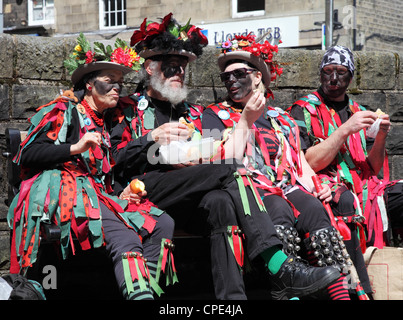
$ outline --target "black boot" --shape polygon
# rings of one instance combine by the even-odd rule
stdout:
[[[301,297],[309,295],[327,287],[327,286],[340,277],[340,273],[336,268],[330,267],[323,267],[319,268],[310,266],[299,261],[293,256],[289,256],[276,274],[271,274],[272,292],[272,298],[276,300],[286,300],[295,297]]]

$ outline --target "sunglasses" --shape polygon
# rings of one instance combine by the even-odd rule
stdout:
[[[232,75],[237,79],[245,78],[247,75],[254,71],[256,71],[256,69],[240,68],[232,71],[220,73],[220,77],[222,82],[228,82],[230,79],[231,75]]]
[[[180,66],[168,66],[164,68],[161,67],[161,69],[165,77],[166,78],[170,78],[176,75],[177,74],[181,74],[184,69],[186,69],[179,65]]]
[[[183,58],[181,57],[179,58],[175,56],[174,58],[170,58],[163,60],[162,61],[161,66],[161,70],[165,77],[166,78],[170,78],[176,75],[176,74],[180,74],[185,71],[186,67],[188,63],[187,58]]]

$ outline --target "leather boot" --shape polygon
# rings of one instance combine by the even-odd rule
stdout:
[[[326,287],[341,276],[337,268],[329,267],[313,267],[303,263],[304,262],[299,261],[293,256],[289,256],[276,274],[271,274],[272,292],[272,298],[276,300],[286,300],[295,297],[302,297],[316,292]]]

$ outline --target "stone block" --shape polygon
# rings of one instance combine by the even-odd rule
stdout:
[[[4,192],[5,197],[2,196],[4,195],[0,195],[0,202],[1,200],[0,207],[0,223],[1,225],[1,221],[6,221],[7,214],[8,208],[7,203],[6,205],[7,199],[7,189],[3,190],[2,189],[2,193]]]
[[[14,73],[13,67],[15,55],[15,48],[13,39],[12,35],[2,34],[0,36],[0,41],[2,50],[0,50],[0,78],[5,78],[9,79],[13,78],[13,71]]]
[[[395,155],[397,156],[389,157],[389,160],[392,164],[392,169],[390,177],[391,180],[398,180],[403,179],[403,156],[401,155]]]
[[[403,94],[400,92],[394,92],[390,93],[386,93],[387,100],[388,104],[387,112],[389,115],[392,122],[403,122]]]
[[[19,36],[16,41],[16,56],[17,56],[15,69],[17,78],[45,80],[61,80],[64,73],[63,62],[65,58],[64,45],[64,39],[26,36]]]
[[[323,55],[323,51],[319,50],[284,49],[280,49],[275,58],[283,69],[283,73],[272,86],[280,88],[289,87],[316,88],[319,86],[319,67],[321,59]]]
[[[202,105],[203,107],[207,107],[209,105],[223,100],[226,94],[226,90],[222,87],[217,87],[219,88],[203,88],[193,89],[189,90],[188,99],[188,101],[191,101],[192,103]]]
[[[271,90],[273,91],[274,99],[269,100],[269,104],[274,107],[278,107],[284,110],[285,110],[289,107],[297,100],[296,91],[292,89],[284,89],[280,90],[276,89]]]
[[[349,93],[350,100],[351,99],[355,101],[363,106],[367,109],[372,111],[376,111],[377,108],[379,108],[385,112],[388,112],[387,107],[386,99],[386,95],[384,93],[380,92],[367,92],[358,94]]]
[[[10,257],[10,232],[8,231],[0,231],[0,268],[2,269],[6,269],[9,267]]]
[[[59,96],[61,89],[65,90],[69,87],[56,86],[50,83],[45,83],[41,85],[37,84],[33,85],[14,85],[12,89],[13,91],[13,99],[12,103],[13,117],[15,119],[25,119],[30,117],[34,114],[36,109],[41,106],[49,102]]]
[[[403,125],[399,124],[393,124],[390,132],[387,139],[386,146],[386,147],[388,154],[393,155],[403,155],[403,142],[402,138],[403,134]]]
[[[370,52],[360,52],[356,53],[358,59],[356,59],[356,72],[357,82],[359,85],[359,89],[364,90],[389,90],[394,89],[397,83],[397,78],[398,68],[396,56],[392,53],[377,52],[374,51]]]
[[[189,84],[193,86],[202,87],[224,87],[219,77],[220,70],[217,64],[217,59],[220,54],[219,49],[212,47],[206,47],[203,52],[203,54],[200,58],[193,62],[189,64],[188,75]]]
[[[9,86],[6,84],[2,84],[4,85],[0,85],[0,120],[6,120],[10,118],[10,112],[9,93]]]

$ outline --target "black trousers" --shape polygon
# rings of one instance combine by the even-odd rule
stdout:
[[[297,220],[292,209],[286,200],[276,195],[271,195],[264,197],[264,203],[275,225],[282,225],[286,227],[294,227],[302,237],[306,233],[325,228],[330,226],[330,219],[320,201],[316,198],[308,194],[301,190],[297,189],[286,195],[288,199],[300,213]]]
[[[115,278],[120,289],[123,290],[125,282],[122,261],[122,254],[126,252],[135,252],[142,253],[147,260],[153,263],[157,264],[160,252],[162,239],[172,239],[174,228],[174,221],[168,214],[164,213],[159,216],[152,216],[157,222],[151,235],[147,230],[141,228],[138,233],[128,227],[107,207],[101,202],[102,221],[105,237],[106,249],[113,262]],[[143,240],[140,239],[139,235],[141,236]]]
[[[296,228],[302,236],[306,233],[330,226],[330,220],[327,213],[322,204],[317,198],[300,190],[297,190],[287,194],[287,197],[300,213],[296,224]],[[351,233],[351,240],[344,240],[344,243],[359,276],[362,285],[366,293],[371,293],[372,291],[359,240],[357,232],[357,225],[353,223],[348,223]],[[337,200],[337,202],[332,201],[330,202],[334,216],[349,216],[355,214],[354,203],[354,198],[350,191],[346,190],[340,196]],[[272,221],[276,221],[275,217]]]
[[[161,209],[169,213],[174,219],[177,226],[192,230],[196,226],[207,226],[212,231],[211,242],[212,272],[216,295],[217,299],[240,299],[245,297],[243,279],[224,233],[220,233],[216,230],[223,230],[229,225],[239,225],[246,237],[245,246],[247,255],[252,260],[265,250],[275,245],[281,246],[269,214],[260,211],[251,192],[247,188],[247,194],[252,214],[245,215],[237,183],[234,177],[234,173],[237,168],[235,164],[221,164],[207,164],[197,165],[170,171],[151,171],[139,177],[145,184],[149,199]]]

